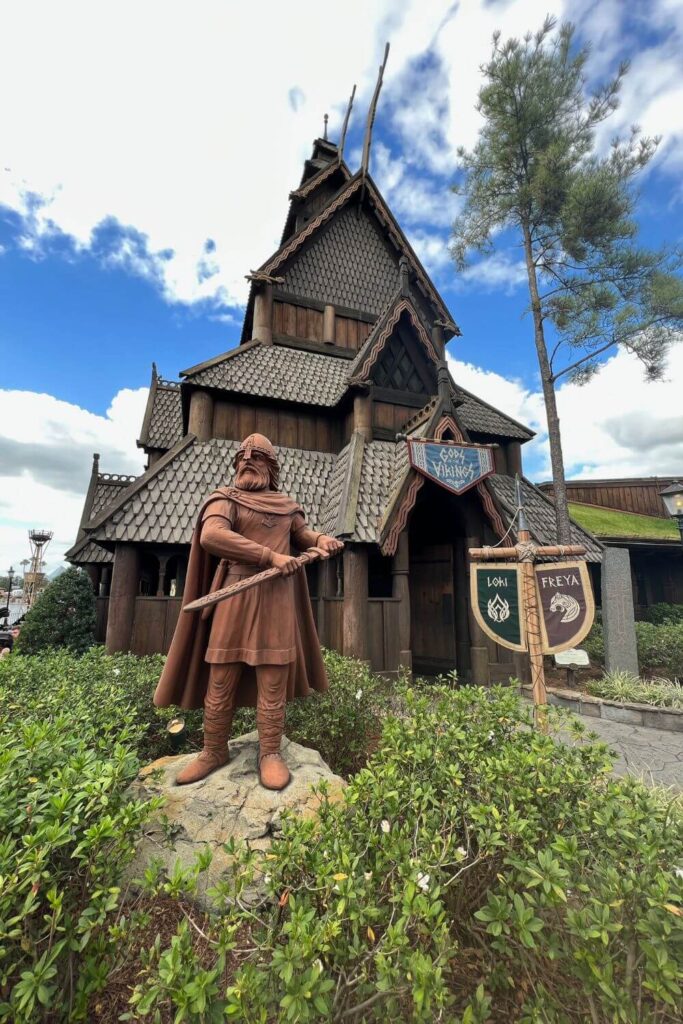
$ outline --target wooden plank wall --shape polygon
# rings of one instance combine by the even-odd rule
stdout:
[[[221,401],[216,401],[214,407],[213,436],[217,438],[240,440],[255,431],[262,433],[275,444],[290,447],[327,452],[337,452],[341,446],[341,425],[323,413],[301,411]]]
[[[301,305],[275,300],[273,304],[273,332],[277,335],[282,335],[317,342],[323,342],[323,314],[321,310],[308,308]],[[335,315],[335,335],[334,342],[336,346],[354,351],[361,347],[371,330],[372,324],[355,318]]]
[[[322,311],[275,300],[273,304],[273,329],[274,333],[317,342],[323,342],[323,315]]]
[[[589,482],[590,481],[567,482],[568,500],[662,518],[668,518],[660,494],[661,490],[673,482],[673,478],[663,478],[656,480],[630,481],[624,480]],[[552,486],[542,488],[552,497]]]
[[[182,603],[182,599],[170,598],[144,597],[140,596],[136,598],[133,628],[130,650],[137,655],[145,655],[155,653],[167,653]]]
[[[395,405],[385,402],[373,400],[372,407],[373,423],[373,427],[380,429],[387,429],[398,432],[408,420],[412,418],[418,410],[414,407],[401,405]]]
[[[399,646],[398,621],[400,600],[396,598],[369,598],[368,603],[368,612],[369,656],[372,670],[378,672],[396,672],[399,667]]]
[[[349,349],[353,351],[358,351],[365,341],[371,329],[372,325],[366,322],[350,318],[337,315],[335,318],[335,343],[338,347]]]

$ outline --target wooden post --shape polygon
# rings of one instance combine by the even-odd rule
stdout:
[[[444,359],[445,350],[443,330],[442,326],[435,324],[432,327],[431,332],[432,344],[439,359]]]
[[[272,345],[272,318],[273,306],[272,285],[264,284],[256,291],[254,303],[252,338],[268,345]]]
[[[363,393],[354,395],[354,430],[360,433],[365,440],[372,440],[372,402],[370,396],[366,393]]]
[[[213,435],[213,399],[209,393],[203,390],[195,390],[191,395],[188,425],[188,432],[195,435],[199,441],[206,441],[211,439]]]
[[[399,601],[398,616],[399,666],[412,676],[411,623],[411,617],[409,583],[409,539],[407,531],[403,530],[400,534],[398,540],[398,546],[393,561],[392,570],[393,584],[392,589],[393,597]]]
[[[536,710],[536,722],[541,731],[547,731],[547,692],[545,683],[542,644],[534,565],[536,548],[533,544],[528,530],[519,528],[518,533],[518,543],[517,548],[522,578],[522,596],[526,628],[533,698]]]
[[[156,596],[159,597],[164,597],[166,571],[168,562],[171,555],[159,555],[159,569]]]
[[[469,681],[471,675],[468,572],[466,542],[464,537],[456,537],[454,547],[454,563],[455,567],[454,580],[455,591],[454,595],[455,605],[456,657],[456,665],[459,678]]]
[[[327,303],[324,308],[323,317],[323,342],[331,345],[335,343],[335,306]]]
[[[138,551],[133,544],[116,544],[109,603],[106,637],[106,649],[108,654],[130,650],[135,611],[135,604],[139,586],[139,564]]]
[[[368,628],[368,561],[367,548],[363,546],[346,546],[343,553],[344,577],[343,622],[343,654],[365,661],[369,661]]]
[[[95,595],[99,594],[99,587],[100,567],[96,564],[86,564],[85,568],[90,578]]]

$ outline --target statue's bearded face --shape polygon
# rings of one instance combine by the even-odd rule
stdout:
[[[241,457],[238,462],[235,483],[238,488],[251,491],[263,490],[269,487],[270,475],[268,464],[264,456],[257,452],[253,452],[249,458]]]

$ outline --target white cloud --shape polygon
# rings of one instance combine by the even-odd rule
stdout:
[[[626,351],[620,351],[609,359],[598,374],[584,386],[566,382],[557,389],[557,396],[566,473],[568,477],[610,478],[657,475],[683,475],[683,416],[680,399],[683,389],[683,343],[671,348],[664,380],[652,383],[645,382],[641,363]],[[449,366],[456,382],[537,432],[537,437],[523,448],[525,471],[534,480],[548,480],[551,474],[548,449],[545,411],[541,391],[527,389],[523,383],[457,360],[449,355]]]
[[[0,405],[3,411],[0,423],[0,566],[3,570],[11,563],[16,567],[28,554],[28,529],[47,528],[55,532],[47,553],[48,571],[62,562],[64,552],[75,541],[91,469],[93,451],[101,453],[101,471],[139,475],[143,468],[144,453],[134,445],[141,426],[148,391],[124,389],[115,394],[105,415],[101,416],[49,395],[26,391],[0,391]]]
[[[505,37],[538,27],[548,12],[575,19],[602,59],[617,60],[625,43],[624,23],[633,5],[585,0],[514,0],[453,4],[445,0],[348,0],[341,18],[327,4],[298,0],[285,4],[227,4],[221,0],[200,0],[190,7],[180,0],[123,0],[94,4],[85,0],[63,0],[59,3],[28,1],[1,6],[0,31],[7,41],[0,64],[2,161],[0,168],[0,202],[27,215],[24,245],[38,254],[40,237],[60,229],[82,246],[92,245],[94,228],[109,221],[126,229],[108,256],[159,285],[169,300],[243,302],[247,293],[244,275],[277,247],[289,190],[298,183],[302,163],[328,109],[334,138],[353,80],[359,84],[353,123],[361,127],[385,39],[392,45],[377,122],[373,167],[408,228],[446,232],[457,206],[448,189],[458,145],[473,146],[480,122],[474,105],[493,30],[499,27]],[[647,4],[649,21],[669,37],[660,47],[638,53],[624,91],[622,122],[638,119],[646,131],[666,133],[660,161],[674,167],[680,159],[683,117],[677,61],[683,19],[674,0]],[[392,140],[392,159],[381,153],[381,133]],[[206,240],[216,241],[210,262],[206,260]]]
[[[471,264],[462,272],[458,276],[457,283],[460,290],[469,285],[473,285],[479,290],[501,292],[505,294],[511,294],[518,286],[527,282],[527,273],[524,261],[520,259],[515,259],[509,252],[500,251]]]

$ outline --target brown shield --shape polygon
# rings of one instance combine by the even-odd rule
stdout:
[[[595,608],[591,584],[586,562],[568,562],[540,564],[535,565],[536,582],[543,648],[544,654],[552,654],[577,646],[587,635],[593,623]]]

